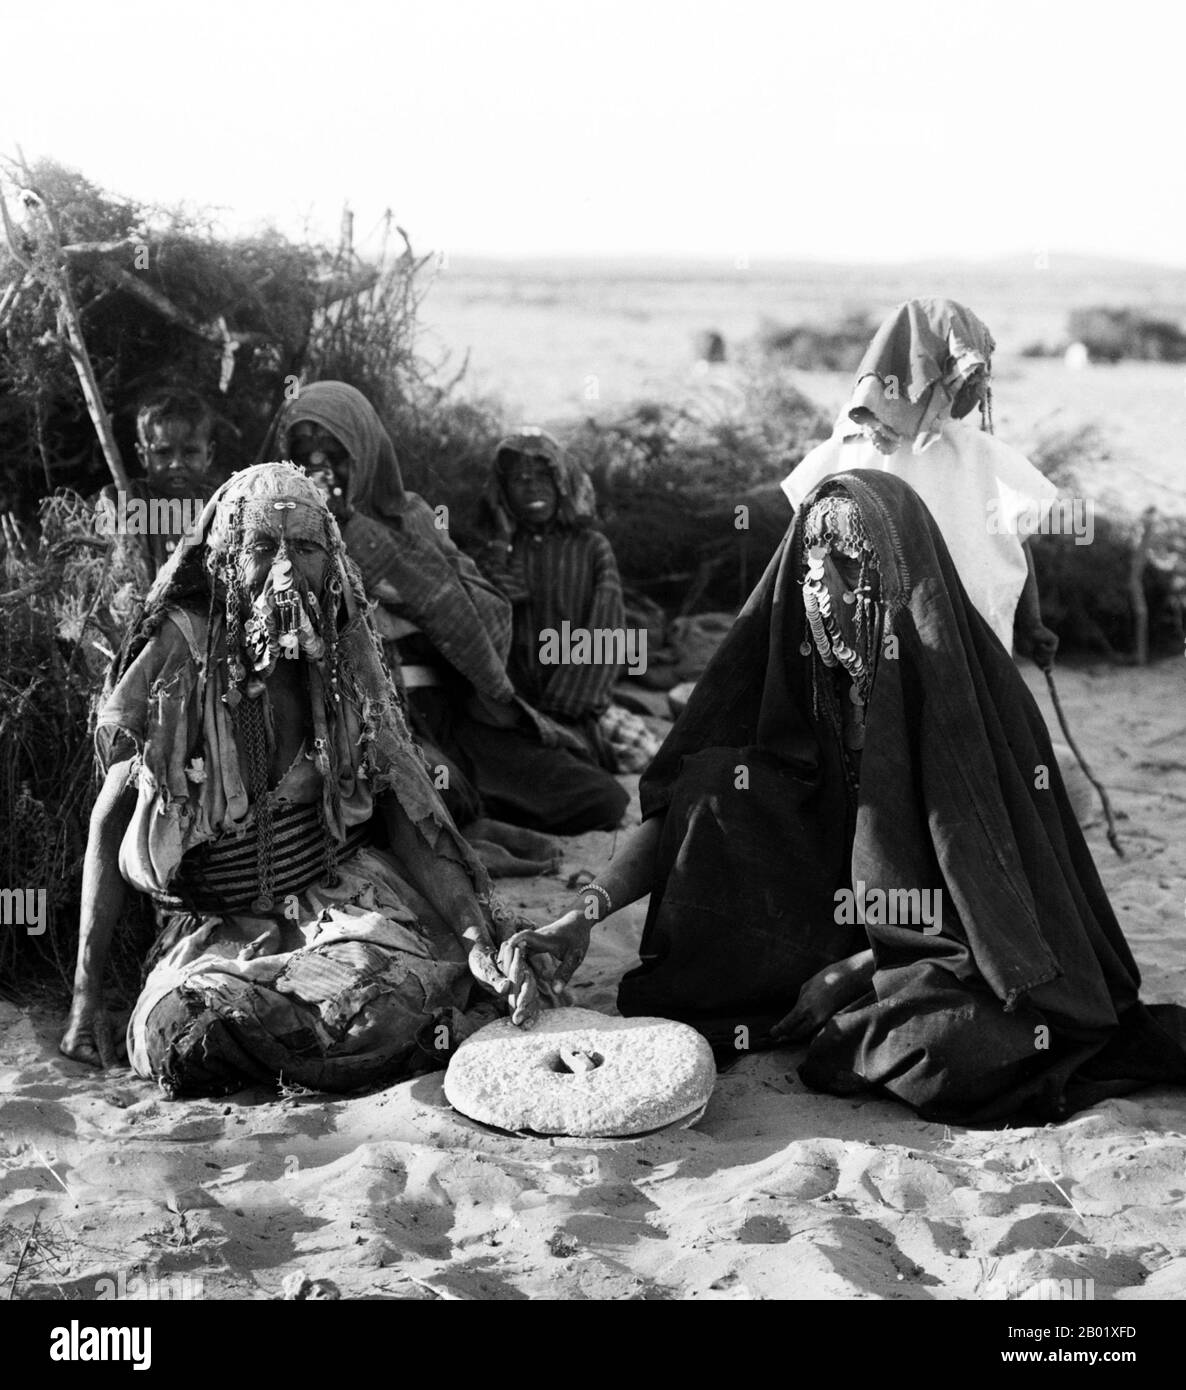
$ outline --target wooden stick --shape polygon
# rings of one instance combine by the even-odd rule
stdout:
[[[1132,546],[1130,554],[1129,588],[1130,602],[1133,610],[1135,630],[1135,659],[1137,665],[1143,666],[1148,663],[1148,609],[1143,586],[1143,575],[1147,559],[1148,544],[1156,511],[1152,506],[1143,511],[1141,528]]]
[[[11,281],[7,286],[0,300],[0,325],[2,325],[5,316],[11,306],[15,306],[20,294],[24,287],[28,277],[28,271],[22,270],[20,275]]]
[[[1070,732],[1054,682],[1052,667],[1045,667],[1044,673],[1053,706],[1064,737],[1086,777],[1096,790],[1100,798],[1107,824],[1107,838],[1118,856],[1124,857],[1124,852],[1119,842],[1109,798],[1104,787],[1094,776]]]
[[[135,248],[144,243],[140,237],[126,237],[120,239],[101,242],[77,243],[62,246],[63,254],[68,258],[83,258],[111,254]]]
[[[28,275],[33,273],[33,265],[19,246],[16,231],[9,215],[6,202],[0,194],[0,221],[2,221],[10,252],[14,259]]]
[[[16,1289],[29,1247],[35,1236],[41,1213],[40,1207],[36,1213],[25,1241],[11,1282],[8,1298],[9,1302],[14,1298]]]
[[[131,486],[123,463],[87,348],[63,255],[60,233],[55,217],[40,195],[29,188],[21,191],[24,202],[39,222],[53,256],[52,269],[46,273],[58,298],[60,323],[71,349],[70,355],[78,377],[83,395],[110,471],[117,486],[126,492]]]
[[[1148,740],[1147,747],[1154,747],[1169,742],[1176,742],[1186,736],[1186,725],[1174,729],[1167,733],[1152,739]]]
[[[53,587],[56,582],[55,577],[46,577],[9,591],[0,593],[0,606],[20,601],[32,595]]]
[[[237,343],[257,344],[274,342],[274,338],[265,333],[228,331],[223,320],[207,324],[199,323],[181,310],[165,295],[135,275],[116,265],[100,261],[95,270],[113,286],[139,299],[169,321],[203,339],[222,346],[228,339]]]

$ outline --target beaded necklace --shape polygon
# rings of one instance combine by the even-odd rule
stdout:
[[[225,603],[226,663],[226,691],[221,698],[231,713],[237,741],[245,753],[256,826],[258,893],[251,911],[264,916],[275,909],[274,790],[269,787],[270,764],[276,748],[276,736],[265,678],[279,657],[298,659],[296,619],[302,599],[316,630],[329,681],[324,685],[327,723],[332,728],[336,709],[341,702],[337,623],[342,586],[332,568],[321,601],[309,591],[300,596],[289,578],[278,598],[278,633],[270,639],[266,614],[253,605],[240,576],[237,560],[245,545],[244,499],[235,499],[224,545],[219,546],[213,566],[214,592],[222,591]],[[323,801],[318,802],[324,862],[328,882],[336,882],[337,842],[326,821]],[[335,777],[327,739],[316,738],[314,756],[323,778]],[[269,503],[273,510],[292,509],[296,504],[282,500]],[[314,684],[306,673],[305,688],[312,701]]]

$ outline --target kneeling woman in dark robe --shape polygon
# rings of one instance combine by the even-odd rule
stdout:
[[[989,1124],[1017,1114],[1050,1120],[1153,1081],[1186,1081],[1186,1010],[1138,1003],[1139,975],[1067,799],[1041,714],[1001,643],[967,598],[937,526],[915,492],[895,476],[861,470],[825,481],[806,499],[785,539],[640,785],[643,825],[569,912],[546,928],[516,938],[532,951],[559,957],[558,978],[567,980],[583,956],[593,921],[651,892],[638,967],[622,980],[618,1000],[623,1015],[666,1015],[696,1026],[715,1046],[745,1048],[810,1038],[800,1075],[810,1087],[843,1095],[879,1090],[907,1102],[927,1118]]]

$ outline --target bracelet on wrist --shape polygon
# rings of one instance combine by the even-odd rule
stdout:
[[[605,909],[596,920],[600,921],[612,914],[614,910],[612,900],[607,890],[602,886],[594,882],[591,882],[582,886],[579,892],[583,899],[587,916],[588,902],[587,894],[601,895],[594,900],[598,901],[604,901]]]

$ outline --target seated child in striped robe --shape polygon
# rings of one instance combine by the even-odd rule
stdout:
[[[613,687],[627,665],[645,661],[645,652],[630,644],[621,583],[610,542],[595,526],[595,496],[590,478],[553,436],[537,427],[524,426],[499,443],[482,501],[480,522],[489,539],[477,556],[481,568],[513,604],[513,634],[507,669],[517,692],[537,709],[578,736],[601,765],[616,772],[641,771],[657,749],[658,741],[642,721],[612,702]]]

